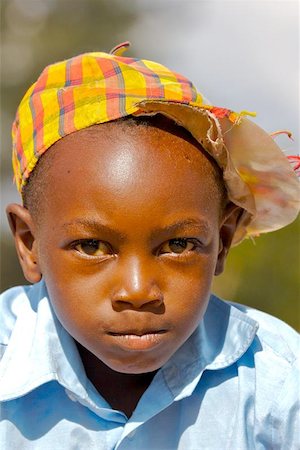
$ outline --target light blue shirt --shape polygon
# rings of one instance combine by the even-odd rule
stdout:
[[[157,373],[129,420],[122,412],[112,409],[87,378],[74,341],[58,321],[50,306],[44,282],[35,285],[10,289],[2,295],[0,311],[1,318],[0,345],[2,356],[0,364],[0,397],[1,403],[0,448],[7,450],[66,450],[70,449],[129,450],[236,450],[250,449],[285,450],[300,449],[299,391],[299,335],[281,321],[266,314],[243,306],[231,304],[212,296],[205,316],[198,328],[187,341]]]

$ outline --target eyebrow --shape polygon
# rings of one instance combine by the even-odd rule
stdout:
[[[169,234],[183,230],[187,228],[191,228],[194,230],[196,229],[207,234],[209,233],[210,229],[209,225],[207,221],[202,219],[187,218],[187,219],[182,220],[175,222],[174,223],[158,229],[154,230],[152,234],[151,235],[154,239],[158,234],[162,232],[168,234]]]
[[[105,232],[110,234],[114,236],[119,239],[124,240],[126,236],[121,232],[112,228],[105,224],[100,221],[99,219],[97,220],[85,218],[78,218],[69,222],[63,223],[62,228],[67,230],[71,228],[71,229],[78,226],[87,231]]]
[[[151,238],[153,239],[157,237],[161,233],[167,234],[171,234],[182,230],[187,228],[191,228],[196,229],[207,234],[209,233],[210,229],[209,225],[207,221],[199,218],[189,218],[177,221],[171,224],[166,226],[158,227],[151,232]],[[79,226],[83,229],[88,231],[105,232],[110,234],[121,240],[126,240],[126,235],[119,231],[114,229],[98,220],[91,219],[85,218],[77,218],[69,222],[64,223],[62,226],[63,229],[71,229],[77,226]]]

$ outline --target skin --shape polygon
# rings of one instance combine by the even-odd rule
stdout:
[[[77,344],[87,375],[101,394],[114,407],[130,415],[155,374],[194,331],[207,308],[213,276],[222,272],[224,263],[236,226],[239,214],[238,208],[231,204],[222,210],[220,192],[215,185],[216,169],[192,140],[172,129],[145,126],[129,127],[108,123],[74,133],[57,142],[52,149],[53,161],[45,179],[43,209],[37,217],[21,205],[11,204],[7,210],[19,257],[26,278],[31,282],[38,282],[42,276],[46,283],[51,302],[58,318]]]

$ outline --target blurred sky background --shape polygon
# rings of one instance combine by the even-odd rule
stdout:
[[[277,141],[287,154],[296,154],[299,149],[299,2],[286,0],[193,0],[0,0],[1,10],[1,259],[1,290],[24,281],[16,259],[4,212],[6,202],[20,201],[12,182],[10,129],[17,106],[29,85],[34,82],[45,65],[87,51],[108,51],[117,44],[126,40],[131,41],[132,47],[126,55],[156,60],[189,77],[197,87],[213,104],[230,108],[237,111],[245,109],[257,112],[256,122],[270,132],[286,128],[293,132],[294,142],[282,135]],[[249,239],[231,251],[224,274],[217,278],[214,285],[214,291],[223,297],[267,311],[281,318],[300,330],[299,287],[299,221],[283,230],[258,238],[254,244]]]

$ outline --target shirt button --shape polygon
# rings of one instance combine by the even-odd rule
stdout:
[[[67,389],[65,389],[65,392],[70,400],[74,402],[77,402],[77,398],[72,392]]]

